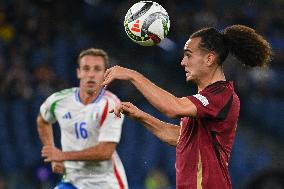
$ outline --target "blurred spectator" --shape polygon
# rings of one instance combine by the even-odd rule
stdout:
[[[170,185],[168,180],[167,175],[165,175],[164,171],[162,171],[158,169],[152,169],[148,174],[145,180],[145,189],[170,189]]]
[[[32,93],[33,90],[31,84],[31,77],[27,70],[26,69],[23,64],[19,63],[14,63],[11,67],[9,71],[7,73],[3,83],[2,89],[5,93],[6,98],[11,100],[19,98],[28,99],[30,98],[33,92]]]
[[[284,187],[284,169],[278,168],[276,169],[271,169],[265,170],[261,172],[252,179],[247,186],[246,189],[283,189]]]
[[[0,173],[0,189],[7,189],[6,181],[5,180],[4,175],[3,177]]]
[[[8,44],[13,40],[15,31],[14,30],[13,26],[8,23],[7,20],[5,7],[1,7],[1,4],[0,6],[0,42],[1,40],[6,44]]]
[[[56,82],[58,82],[55,77],[55,74],[49,65],[43,64],[41,65],[40,65],[35,68],[33,73],[35,81],[35,86],[36,94],[43,97],[48,96],[48,95],[53,93],[56,90],[55,85],[56,87]]]

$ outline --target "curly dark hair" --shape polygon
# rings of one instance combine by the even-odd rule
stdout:
[[[218,55],[218,64],[222,64],[230,53],[236,57],[243,64],[254,67],[255,66],[264,66],[268,64],[271,59],[272,51],[269,43],[260,34],[256,33],[254,29],[243,25],[231,25],[233,26],[226,27],[223,32],[220,32],[216,29],[211,27],[209,28],[204,28],[192,34],[190,38],[200,37],[201,39],[200,47],[207,50],[216,52]]]

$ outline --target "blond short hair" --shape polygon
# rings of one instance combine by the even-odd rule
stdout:
[[[80,65],[80,61],[83,57],[88,55],[93,56],[98,56],[103,58],[104,60],[106,70],[107,69],[109,65],[109,60],[108,55],[104,50],[100,49],[92,48],[87,49],[82,51],[81,52],[79,55],[77,60],[78,64],[79,65]]]

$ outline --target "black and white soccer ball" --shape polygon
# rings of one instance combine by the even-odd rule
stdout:
[[[129,38],[133,41],[143,46],[152,46],[160,43],[168,34],[170,26],[170,22],[168,14],[164,8],[156,2],[150,1],[140,1],[132,6],[128,11],[125,17],[124,24],[125,30]]]

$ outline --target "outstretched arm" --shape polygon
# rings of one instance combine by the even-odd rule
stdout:
[[[42,155],[45,159],[44,160],[45,162],[58,161],[101,161],[111,159],[113,153],[117,145],[117,143],[113,142],[100,142],[100,143],[92,147],[79,151],[75,151],[63,152],[59,149],[53,146],[44,146],[42,151]]]
[[[125,68],[118,66],[114,66],[106,71],[105,78],[103,85],[107,85],[111,82],[116,79],[123,80],[129,80],[145,97],[151,104],[161,112],[168,116],[172,118],[192,116],[190,117],[196,117],[197,113],[196,106],[188,99],[184,97],[182,98],[178,98],[168,92],[157,86],[141,74],[133,70]]]
[[[180,133],[180,126],[175,125],[168,123],[163,122],[156,118],[146,113],[139,109],[131,103],[129,102],[123,102],[115,108],[116,109],[111,112],[113,112],[119,117],[120,117],[120,113],[122,113],[139,122],[143,124],[148,130],[162,141],[172,146],[176,146],[177,144]]]
[[[180,126],[176,126],[168,123],[163,122],[152,116],[146,113],[144,114],[143,114],[139,121],[152,133],[162,141],[172,146],[176,146],[177,144],[180,133]]]

